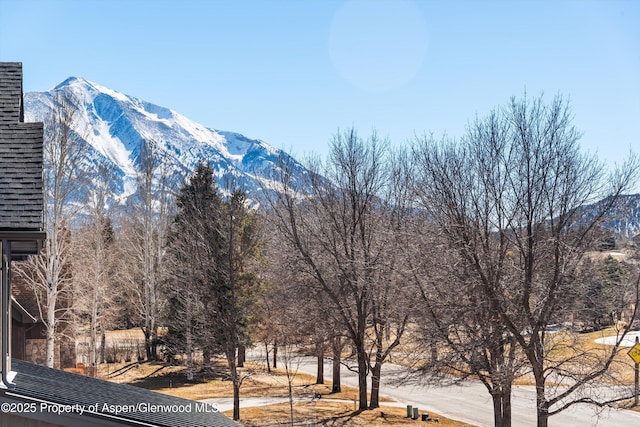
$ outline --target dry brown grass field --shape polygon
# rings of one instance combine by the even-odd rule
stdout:
[[[360,413],[356,411],[357,389],[343,386],[341,393],[331,394],[331,382],[319,385],[315,384],[315,377],[302,373],[298,373],[294,376],[292,385],[294,398],[303,400],[294,402],[294,420],[296,425],[310,425],[340,427],[371,426],[401,426],[417,423],[406,417],[406,409],[389,406],[390,399],[381,398],[381,408]],[[111,381],[130,384],[163,393],[195,400],[232,397],[232,387],[227,375],[226,362],[218,360],[207,366],[196,368],[194,381],[186,381],[185,366],[174,366],[159,362],[101,364],[97,375]],[[288,383],[285,371],[281,369],[272,369],[268,372],[264,363],[248,362],[242,370],[243,382],[241,388],[241,397],[263,397],[288,398]],[[581,358],[576,356],[582,351],[603,355],[610,351],[611,346],[595,343],[596,339],[616,334],[614,328],[595,332],[582,334],[559,332],[552,334],[553,344],[550,349],[550,355],[558,359],[576,357],[576,363],[581,363]],[[269,405],[241,409],[242,424],[250,427],[284,425],[292,421],[288,402]],[[627,384],[632,384],[634,378],[633,363],[627,354],[628,348],[621,348],[611,368],[615,376]],[[470,426],[464,423],[447,419],[437,414],[430,414],[442,426]],[[121,330],[110,335],[115,339],[132,339],[137,334]],[[533,384],[527,375],[516,380],[516,384]],[[393,363],[408,364],[409,358],[395,357]],[[410,344],[404,344],[405,354],[411,354],[415,347]]]
[[[550,340],[548,346],[548,357],[558,361],[564,361],[565,366],[587,366],[593,370],[598,360],[603,361],[608,358],[612,350],[612,346],[596,343],[597,339],[616,335],[616,330],[612,328],[589,333],[557,332],[549,336]],[[621,383],[627,385],[632,385],[634,381],[634,362],[627,354],[630,349],[626,347],[619,347],[609,370],[610,376],[603,376],[598,380],[607,383]],[[526,376],[518,379],[516,383],[522,385],[535,385],[532,378]]]
[[[375,410],[360,412],[354,412],[352,404],[343,402],[317,401],[297,404],[294,409],[294,425],[308,425],[334,427],[381,427],[415,425],[432,425],[450,427],[473,427],[472,425],[452,420],[433,414],[429,414],[431,422],[421,422],[406,417],[406,409],[381,405],[383,406]],[[288,402],[282,404],[250,408],[242,411],[243,423],[244,427],[262,427],[290,425],[291,421]],[[229,410],[226,414],[231,415]]]
[[[355,411],[356,388],[342,386],[342,393],[331,394],[331,382],[319,385],[315,384],[315,377],[298,372],[293,379],[293,396],[304,400],[294,402],[294,418],[296,425],[309,425],[339,427],[355,427],[360,426],[385,427],[415,424],[417,421],[406,418],[406,409],[388,406],[389,399],[381,398],[382,407],[376,410],[360,412]],[[232,397],[232,389],[223,361],[219,360],[208,366],[196,370],[194,381],[187,381],[184,366],[171,366],[159,362],[103,364],[99,366],[98,375],[107,380],[129,384],[171,395],[195,400]],[[273,397],[286,398],[288,394],[288,381],[285,371],[281,369],[273,369],[269,373],[264,365],[248,362],[242,370],[244,378],[241,389],[241,397]],[[242,425],[253,427],[262,427],[284,425],[290,425],[290,408],[287,402],[278,404],[241,409]],[[438,419],[437,425],[449,427],[473,427],[468,424],[448,419],[437,414],[429,414],[432,419]],[[225,411],[230,417],[233,411]]]
[[[563,366],[588,366],[592,369],[597,360],[605,360],[610,354],[613,346],[596,343],[597,339],[616,335],[617,331],[613,326],[599,331],[583,333],[563,331],[547,333],[547,356],[557,361],[563,361]],[[620,382],[626,385],[634,384],[634,363],[627,353],[631,349],[627,347],[620,347],[610,368],[611,377],[615,377],[616,384]],[[422,349],[415,343],[405,341],[399,348],[398,353],[403,355],[394,356],[391,362],[411,368],[415,368],[421,366],[421,360],[419,354],[427,354],[428,350]],[[528,374],[515,379],[515,385],[535,385],[533,378]],[[615,381],[609,377],[603,377],[599,381],[610,382]],[[444,370],[452,375],[459,375],[452,369]]]

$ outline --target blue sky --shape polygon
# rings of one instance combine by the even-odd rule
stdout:
[[[574,124],[585,133],[580,144],[609,163],[620,162],[632,148],[640,152],[640,1],[443,1],[399,0],[341,1],[336,0],[168,1],[72,1],[0,0],[0,60],[23,62],[25,92],[47,90],[71,76],[79,76],[124,93],[172,109],[210,128],[240,132],[301,156],[312,153],[325,155],[330,137],[338,130],[354,126],[365,136],[373,129],[399,146],[417,134],[460,136],[469,120],[507,102],[511,96],[544,94],[548,102],[558,93],[570,99],[575,117]]]

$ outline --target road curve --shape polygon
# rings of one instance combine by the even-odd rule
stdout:
[[[481,427],[493,427],[493,415],[491,398],[486,389],[480,382],[470,380],[442,385],[430,385],[418,378],[407,378],[407,369],[398,365],[386,364],[383,367],[381,395],[392,398],[405,405],[417,406],[422,411],[431,411],[452,419],[458,420]],[[599,412],[594,407],[586,405],[577,405],[551,417],[549,423],[549,427],[631,427],[640,426],[640,413],[626,410],[605,409]],[[512,396],[512,424],[517,427],[536,427],[535,391],[532,386],[514,386]],[[316,360],[311,357],[299,357],[293,363],[293,369],[312,375],[316,375]],[[357,375],[343,366],[342,371],[342,384],[357,387]],[[259,352],[251,352],[251,359],[264,362],[264,355]],[[325,360],[325,375],[331,375],[331,360]]]

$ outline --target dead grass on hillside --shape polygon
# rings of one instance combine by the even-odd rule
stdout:
[[[218,360],[208,366],[196,369],[193,381],[187,381],[184,366],[172,366],[159,362],[104,364],[99,366],[98,375],[102,378],[115,382],[129,384],[171,395],[195,400],[232,397],[232,387],[224,361]],[[246,361],[245,368],[240,369],[243,379],[241,390],[241,397],[288,397],[288,383],[285,371],[279,368],[267,371],[263,364]],[[332,384],[329,380],[322,384],[315,384],[315,376],[297,372],[293,378],[292,386],[295,397],[308,397],[320,395],[325,399],[354,400],[358,398],[358,389],[342,385],[340,393],[331,393]],[[380,402],[391,401],[382,396]]]
[[[638,406],[634,406],[634,399],[628,399],[630,400],[623,401],[619,403],[618,407],[636,412],[640,412],[640,405]]]
[[[562,365],[563,369],[575,372],[582,372],[586,373],[595,371],[597,367],[603,365],[611,353],[613,347],[609,345],[596,343],[596,339],[617,335],[615,329],[611,328],[588,333],[566,332],[557,332],[548,335],[547,346],[547,356],[554,365]],[[614,358],[607,373],[596,380],[601,383],[615,385],[632,385],[634,381],[634,372],[633,361],[628,355],[629,347],[620,347]],[[514,385],[535,385],[532,375],[524,375],[514,381]],[[551,381],[548,385],[554,385]]]
[[[558,332],[551,336],[551,341],[548,346],[548,357],[552,360],[578,371],[582,368],[586,371],[592,371],[598,366],[604,363],[611,353],[614,346],[596,343],[597,339],[616,335],[616,330],[612,328],[588,333]],[[634,380],[633,360],[628,356],[629,347],[620,347],[608,371],[609,375],[601,377],[598,381],[606,383],[622,383],[626,385],[632,385]]]
[[[371,411],[357,412],[357,388],[342,386],[342,393],[331,393],[331,383],[315,385],[315,377],[304,373],[296,373],[293,382],[294,398],[308,398],[308,400],[294,402],[294,418],[297,425],[308,425],[338,427],[357,427],[364,426],[377,427],[402,426],[416,423],[416,421],[406,418],[406,408],[384,407]],[[185,366],[171,366],[158,362],[104,364],[99,366],[99,375],[103,378],[113,381],[130,384],[170,395],[196,400],[211,398],[232,398],[232,386],[227,376],[225,363],[221,360],[211,365],[196,371],[194,381],[186,381]],[[241,397],[288,397],[288,389],[286,373],[281,369],[272,369],[268,373],[263,364],[248,362],[242,370],[245,377],[241,390]],[[268,406],[241,408],[242,425],[249,427],[263,427],[285,425],[290,425],[290,408],[288,402]],[[450,420],[436,414],[429,414],[438,420],[437,426],[454,427],[472,427],[468,424]],[[381,403],[391,401],[383,397]],[[231,416],[232,412],[226,413]]]
[[[299,426],[307,425],[333,427],[387,427],[411,425],[435,425],[445,427],[474,427],[469,424],[448,419],[439,415],[430,413],[431,422],[423,422],[410,419],[406,417],[406,409],[382,406],[378,409],[360,412],[355,411],[352,403],[323,401],[321,399],[317,401],[301,403],[297,401],[294,405],[294,425]],[[290,407],[288,403],[274,405],[241,409],[241,424],[246,427],[265,427],[291,425],[290,412]],[[231,416],[233,411],[226,411],[225,414]]]
[[[147,379],[165,377],[169,378],[183,371],[184,367],[176,366],[170,366],[163,362],[141,362],[139,363],[133,362],[123,363],[106,363],[98,365],[98,377],[117,383],[133,383]]]
[[[609,356],[612,349],[610,345],[595,343],[596,339],[616,335],[616,331],[613,327],[604,330],[587,333],[582,333],[562,331],[547,334],[547,357],[556,364],[562,364],[563,368],[569,369],[578,372],[582,370],[591,372]],[[634,380],[633,360],[628,356],[629,347],[620,347],[609,369],[608,374],[597,380],[604,383],[632,385]],[[394,363],[410,368],[414,368],[424,361],[425,353],[424,349],[408,356],[402,357],[394,357]],[[519,377],[514,381],[514,385],[535,385],[532,375],[524,375]],[[452,369],[443,371],[458,377],[459,373]],[[404,348],[408,350],[413,348],[411,343],[406,343]]]

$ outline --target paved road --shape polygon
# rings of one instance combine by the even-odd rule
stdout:
[[[272,398],[270,397],[242,398],[242,392],[241,390],[240,408],[247,408],[251,407],[272,405],[289,402],[289,398],[285,397]],[[219,411],[221,412],[233,409],[233,398],[211,398],[200,400],[203,402],[209,403]],[[294,405],[296,401],[302,400],[300,399],[294,399]]]
[[[479,426],[493,427],[492,401],[485,387],[477,381],[466,381],[461,383],[444,385],[427,385],[421,380],[401,380],[406,372],[406,369],[397,365],[385,364],[383,368],[381,394],[396,400],[403,405],[417,406],[421,413],[425,410],[435,412],[447,417]],[[596,412],[592,406],[577,405],[550,418],[549,427],[584,427],[588,426],[607,427],[633,427],[640,426],[640,413],[631,411],[607,409],[600,413]],[[512,419],[514,427],[536,426],[535,392],[532,386],[514,386],[512,398]],[[300,358],[298,370],[312,375],[316,373],[315,358]],[[342,382],[346,385],[357,387],[357,375],[344,367],[342,367]],[[325,375],[331,375],[331,364],[328,359],[325,363]],[[251,359],[264,361],[265,357],[253,352]]]

